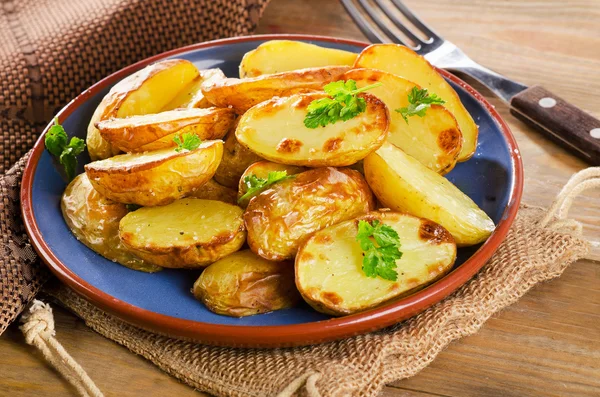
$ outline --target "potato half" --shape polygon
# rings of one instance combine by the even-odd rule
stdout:
[[[235,131],[231,130],[225,138],[223,157],[214,177],[217,182],[223,185],[234,189],[238,188],[239,181],[241,176],[250,165],[263,159],[253,152],[240,144],[235,135]]]
[[[156,113],[162,110],[173,98],[199,75],[197,68],[188,60],[174,59],[157,62],[125,78],[115,85],[103,99],[95,111],[88,126],[87,137],[86,141],[89,154],[92,160],[104,159],[119,153],[118,149],[104,140],[95,126],[97,122],[112,118],[122,118],[131,116]]]
[[[352,79],[356,81],[359,88],[378,82],[383,84],[379,87],[374,88],[368,91],[383,101],[388,107],[390,114],[390,126],[387,141],[397,146],[429,168],[441,174],[445,174],[453,169],[462,147],[462,134],[455,118],[447,109],[439,105],[431,105],[424,117],[414,116],[409,118],[408,124],[399,113],[394,110],[409,106],[408,95],[414,87],[421,88],[414,83],[390,73],[369,69],[354,69],[344,74],[343,79]]]
[[[335,65],[341,65],[352,66],[355,61],[358,54],[342,50],[326,48],[312,44],[297,41],[285,40],[271,40],[260,45],[255,49],[250,51],[245,54],[239,66],[239,74],[241,78],[246,78],[255,77],[266,74],[270,74],[306,68],[321,67]]]
[[[229,109],[211,108],[199,109],[193,108],[167,111],[155,114],[133,116],[126,118],[109,119],[96,123],[96,127],[99,131],[102,138],[118,149],[125,152],[140,152],[156,150],[176,146],[173,137],[185,133],[194,133],[204,140],[220,139],[233,127],[235,118],[233,111]]]
[[[211,84],[203,84],[202,90],[207,100],[215,106],[220,107],[232,107],[236,113],[242,114],[252,107],[276,96],[288,96],[293,94],[310,92],[321,89],[327,84],[333,81],[337,81],[343,73],[350,69],[346,66],[329,66],[320,68],[311,68],[268,75],[245,79],[237,79],[231,78]]]
[[[199,70],[199,76],[195,79],[176,96],[163,110],[168,110],[180,108],[207,108],[212,106],[206,99],[201,90],[202,84],[211,84],[226,79],[225,74],[218,67],[213,69],[209,69]]]
[[[353,170],[327,167],[307,171],[299,174],[293,178],[276,183],[251,200],[243,216],[248,233],[248,243],[253,252],[268,260],[281,261],[293,258],[299,246],[311,233],[344,220],[353,218],[374,209],[373,196],[361,174]]]
[[[477,244],[486,240],[495,229],[495,225],[488,215],[477,206],[471,199],[448,180],[423,165],[418,161],[393,145],[386,143],[378,150],[365,158],[364,163],[365,176],[371,188],[377,197],[385,206],[397,211],[406,212],[416,216],[430,219],[440,224],[452,234],[458,246],[467,246]]]
[[[260,161],[250,165],[242,175],[239,182],[238,195],[238,203],[242,208],[246,208],[250,198],[246,198],[240,202],[240,198],[247,192],[248,188],[244,180],[248,176],[253,175],[262,179],[268,179],[269,172],[282,171],[286,171],[287,175],[294,175],[306,171],[304,167],[274,163],[266,160],[264,161]]]
[[[475,154],[478,136],[478,127],[454,90],[450,85],[427,60],[410,49],[404,46],[395,44],[374,44],[364,49],[356,60],[354,67],[376,69],[395,74],[428,89],[430,93],[434,93],[447,102],[443,105],[455,116],[461,131],[463,140],[461,152],[457,161],[466,161]]]
[[[296,288],[294,278],[294,267],[292,263],[280,263],[268,261],[256,255],[249,250],[243,250],[232,254],[212,264],[205,269],[194,284],[193,289],[194,296],[206,305],[209,310],[218,314],[236,317],[249,316],[292,307],[300,300],[300,296]]]
[[[169,268],[192,268],[203,267],[238,250],[244,243],[246,237],[242,217],[242,208],[219,201],[190,198],[185,198],[164,206],[141,208],[128,214],[120,220],[119,236],[125,246],[149,263]]]
[[[85,165],[85,170],[94,188],[107,197],[118,202],[136,204],[143,206],[151,206],[164,205],[191,194],[212,178],[222,157],[223,147],[222,141],[205,141],[197,149],[178,152],[170,148],[147,153],[125,154],[94,162]]]
[[[405,214],[390,212],[373,212],[356,219],[346,221],[319,231],[314,234],[301,246],[297,256],[295,266],[297,287],[305,300],[318,311],[336,316],[347,315],[375,307],[392,299],[407,295],[437,280],[451,270],[456,258],[456,246],[450,233],[435,222]],[[358,220],[372,221],[376,219],[395,230],[400,237],[402,257],[396,261],[398,277],[396,281],[387,280],[380,277],[367,277],[362,269],[363,255],[360,245],[356,240]]]
[[[239,142],[263,158],[278,163],[312,167],[331,166],[347,166],[355,163],[379,147],[385,140],[388,132],[390,116],[386,105],[377,97],[365,93],[359,94],[366,102],[366,110],[353,118],[313,129],[307,128],[304,124],[308,106],[312,101],[327,97],[322,93],[311,93],[271,99],[252,108],[240,118],[236,131],[236,136]]]
[[[217,182],[213,179],[211,179],[189,195],[189,197],[211,200],[216,200],[221,201],[232,204],[237,204],[237,191],[228,187],[222,185]]]
[[[91,249],[109,260],[116,262],[132,269],[148,272],[155,272],[161,270],[161,267],[146,262],[129,251],[120,241],[118,231],[120,221],[128,212],[125,205],[108,199],[99,194],[92,186],[85,172],[74,178],[64,191],[61,201],[61,209],[66,223],[76,238]]]

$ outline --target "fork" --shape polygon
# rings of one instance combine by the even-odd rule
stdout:
[[[600,121],[587,113],[540,86],[529,87],[509,79],[477,63],[470,58],[457,46],[438,35],[417,17],[410,9],[399,0],[340,0],[354,21],[369,40],[374,43],[391,42],[409,47],[437,67],[460,72],[470,76],[484,85],[510,106],[511,113],[529,125],[544,133],[547,137],[593,165],[600,165]],[[404,24],[397,14],[402,14],[414,27],[415,31]],[[390,24],[402,33],[404,37],[390,29]],[[414,33],[419,33],[428,39],[423,39]]]

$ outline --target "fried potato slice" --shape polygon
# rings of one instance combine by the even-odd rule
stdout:
[[[378,82],[383,85],[372,89],[368,92],[376,96],[386,104],[390,112],[390,126],[387,141],[397,146],[429,168],[441,174],[447,173],[453,169],[462,147],[462,134],[455,118],[445,107],[435,104],[428,108],[424,117],[412,116],[406,123],[401,114],[394,110],[409,106],[408,95],[414,87],[421,88],[413,82],[389,73],[371,69],[353,69],[343,75],[344,80],[352,79],[356,81],[359,88]]]
[[[248,187],[244,179],[252,175],[262,179],[268,179],[269,172],[286,171],[287,175],[294,175],[306,171],[306,168],[291,165],[279,164],[264,160],[254,163],[248,167],[241,177],[239,183],[237,198],[237,202],[242,208],[246,208],[251,197],[241,200],[241,197],[248,191]]]
[[[144,207],[128,214],[120,220],[119,235],[124,245],[137,255],[149,263],[168,268],[192,268],[203,267],[220,259],[240,249],[246,238],[242,217],[242,208],[219,201],[190,198],[185,198],[164,206],[154,207]]]
[[[66,223],[73,234],[78,240],[97,253],[110,260],[132,269],[147,272],[155,272],[161,270],[161,267],[146,262],[129,251],[120,241],[118,231],[120,221],[128,212],[125,204],[115,202],[104,197],[93,188],[86,174],[84,173],[75,177],[64,191],[61,201],[61,210]]]
[[[255,77],[266,74],[271,74],[300,69],[338,65],[352,66],[356,59],[358,54],[346,51],[318,46],[313,44],[298,41],[284,40],[271,40],[260,45],[255,49],[250,51],[245,54],[239,66],[239,74],[241,78],[246,78]]]
[[[370,211],[374,208],[373,196],[361,174],[354,170],[325,167],[311,170],[298,174],[292,179],[283,180],[272,185],[268,189],[251,199],[243,216],[248,233],[248,243],[252,251],[265,259],[277,261],[287,260],[293,258],[299,246],[311,233],[344,220],[350,219]]]
[[[307,128],[304,124],[308,106],[312,101],[327,97],[324,93],[311,93],[271,99],[260,104],[251,109],[240,118],[236,131],[236,136],[239,142],[263,158],[278,163],[311,167],[334,166],[345,166],[354,164],[379,147],[385,140],[388,132],[390,116],[386,105],[374,95],[363,93],[358,95],[366,100],[366,110],[353,118],[313,129]]]
[[[230,188],[222,185],[217,182],[213,179],[211,179],[195,191],[193,191],[188,197],[200,198],[198,199],[216,200],[231,204],[237,204],[237,194],[236,190]]]
[[[410,49],[404,46],[395,44],[374,44],[364,49],[356,60],[354,67],[359,68],[372,68],[395,74],[428,89],[429,93],[434,93],[447,102],[443,105],[455,116],[462,134],[463,144],[458,158],[459,162],[465,161],[472,157],[476,151],[478,135],[478,127],[454,90],[450,85],[427,60]]]
[[[156,113],[162,110],[173,98],[199,75],[198,69],[189,61],[180,59],[172,59],[158,62],[148,66],[122,80],[113,87],[103,99],[95,111],[88,126],[86,144],[92,160],[104,159],[119,153],[118,148],[112,146],[104,140],[95,126],[97,122],[112,118],[122,118],[131,116]]]
[[[203,84],[202,90],[207,100],[215,106],[220,107],[232,107],[237,114],[242,114],[252,107],[276,96],[282,97],[300,93],[305,93],[320,90],[327,84],[333,81],[337,81],[343,73],[350,69],[346,66],[329,66],[320,68],[311,68],[268,75],[245,79],[238,79],[230,78],[211,84]]]
[[[213,69],[209,69],[199,70],[199,76],[197,77],[174,98],[163,110],[170,110],[180,108],[207,108],[212,106],[206,99],[201,90],[202,84],[211,84],[226,79],[225,74],[218,67]]]
[[[268,261],[256,255],[249,250],[242,250],[234,253],[208,266],[193,285],[193,293],[196,298],[205,304],[208,309],[215,313],[235,317],[241,317],[254,315],[292,307],[301,299],[295,285],[293,263],[280,263]]]
[[[123,118],[117,118],[109,119],[96,123],[96,127],[99,131],[102,138],[118,149],[125,152],[140,152],[156,150],[176,146],[173,137],[185,133],[194,133],[204,140],[222,139],[234,124],[235,115],[231,109],[213,108],[199,109],[182,109],[167,111],[155,114],[139,115]]]
[[[418,161],[393,145],[386,143],[378,150],[365,158],[364,163],[365,176],[371,188],[379,200],[386,206],[395,211],[406,212],[413,215],[433,220],[441,225],[451,233],[458,246],[467,246],[477,244],[486,240],[495,229],[495,225],[488,215],[477,206],[471,199],[448,180],[423,165]]]
[[[456,258],[456,246],[450,233],[441,226],[429,220],[395,212],[372,212],[356,219],[345,221],[314,233],[300,248],[295,262],[296,284],[305,301],[318,311],[336,316],[342,316],[373,308],[393,299],[408,295],[439,279],[451,270]],[[400,238],[402,257],[396,261],[398,276],[396,282],[379,277],[367,277],[362,268],[364,255],[360,245],[356,240],[358,222],[362,220],[369,221],[377,220],[395,230]]]
[[[263,159],[253,152],[240,144],[235,135],[235,131],[231,130],[225,138],[223,157],[214,177],[217,182],[223,185],[234,189],[238,188],[239,181],[241,176],[250,165]]]
[[[87,164],[84,168],[94,188],[106,197],[118,202],[149,206],[164,205],[191,194],[212,178],[222,157],[223,146],[222,141],[205,141],[197,149],[178,152],[171,148],[147,153],[125,154]]]

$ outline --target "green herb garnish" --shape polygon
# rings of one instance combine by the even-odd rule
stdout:
[[[52,125],[45,136],[45,145],[47,149],[51,154],[59,159],[59,163],[63,165],[66,175],[70,181],[74,178],[77,166],[77,156],[83,151],[86,146],[84,140],[73,136],[69,142],[65,129],[59,124],[57,116],[54,120],[54,125]]]
[[[407,124],[408,122],[408,117],[416,115],[420,117],[424,117],[428,108],[433,104],[443,104],[446,102],[435,94],[429,94],[427,89],[420,89],[414,86],[408,96],[409,106],[397,109],[394,110],[401,114]]]
[[[175,142],[177,146],[174,151],[180,152],[183,150],[189,150],[189,151],[197,149],[201,145],[202,141],[199,136],[190,132],[188,132],[181,135],[175,135],[173,138],[173,142]],[[182,140],[183,137],[183,142]]]
[[[364,252],[363,263],[362,269],[366,276],[371,277],[375,277],[379,276],[387,280],[397,281],[396,261],[402,257],[402,253],[399,249],[401,245],[399,237],[396,231],[389,226],[381,224],[379,220],[374,220],[370,223],[361,219],[358,224],[358,232],[356,238]]]
[[[253,174],[251,174],[245,177],[243,182],[247,188],[247,192],[238,199],[238,204],[241,204],[245,201],[256,195],[275,183],[288,179],[294,178],[296,176],[294,175],[287,176],[287,171],[272,171],[268,173],[267,179],[260,178]]]
[[[356,86],[356,81],[350,79],[346,81],[342,80],[330,83],[324,86],[324,90],[331,98],[322,98],[311,102],[307,108],[308,112],[304,120],[304,125],[308,128],[312,129],[329,124],[333,124],[340,120],[345,121],[350,119],[365,111],[366,107],[366,103],[364,99],[357,96],[357,94],[382,85],[381,83],[372,84],[359,89]]]

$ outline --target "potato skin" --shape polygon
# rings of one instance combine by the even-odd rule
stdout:
[[[128,250],[120,241],[118,234],[119,221],[129,212],[124,204],[117,203],[102,196],[93,188],[86,174],[84,173],[75,177],[65,190],[61,200],[61,209],[66,223],[76,238],[88,247],[106,258],[119,263],[132,269],[148,272],[155,272],[161,270],[161,267],[147,263]]]
[[[245,178],[250,175],[254,175],[259,178],[263,179],[267,179],[270,172],[279,171],[286,171],[288,175],[294,175],[306,171],[307,168],[295,166],[275,163],[265,160],[254,163],[248,167],[241,177],[239,183],[237,198],[238,199],[238,203],[242,208],[246,208],[250,199],[250,197],[240,201],[240,198],[247,192],[248,188],[244,181]]]
[[[292,307],[300,300],[300,296],[296,288],[294,278],[294,265],[289,262],[271,262],[257,256],[249,250],[242,250],[234,253],[212,264],[205,269],[194,284],[193,293],[196,298],[206,305],[208,309],[215,313],[235,317],[241,317],[259,314]]]
[[[164,205],[191,194],[213,177],[222,156],[222,141],[208,141],[201,144],[200,148],[190,151],[184,150],[179,153],[172,149],[166,149],[146,154],[124,155],[116,156],[112,158],[87,164],[84,168],[94,188],[107,197],[118,202],[136,204],[143,206],[153,206]],[[120,161],[128,155],[130,159],[147,157],[148,161]],[[155,160],[149,158],[160,153],[162,157]]]
[[[240,178],[246,169],[252,164],[263,159],[239,143],[235,135],[235,130],[231,130],[226,136],[223,148],[223,154],[221,162],[215,174],[214,179],[222,185],[230,188],[237,189]]]
[[[196,190],[192,192],[189,196],[195,198],[220,201],[231,204],[237,204],[237,192],[232,189],[222,185],[217,182],[213,178],[203,185]]]
[[[250,200],[244,216],[244,220],[248,233],[248,244],[253,252],[268,260],[281,261],[293,258],[301,244],[311,233],[344,220],[350,219],[374,209],[373,196],[363,177],[356,171],[348,169],[339,169],[327,167],[307,171],[299,174],[294,178],[277,183]]]

